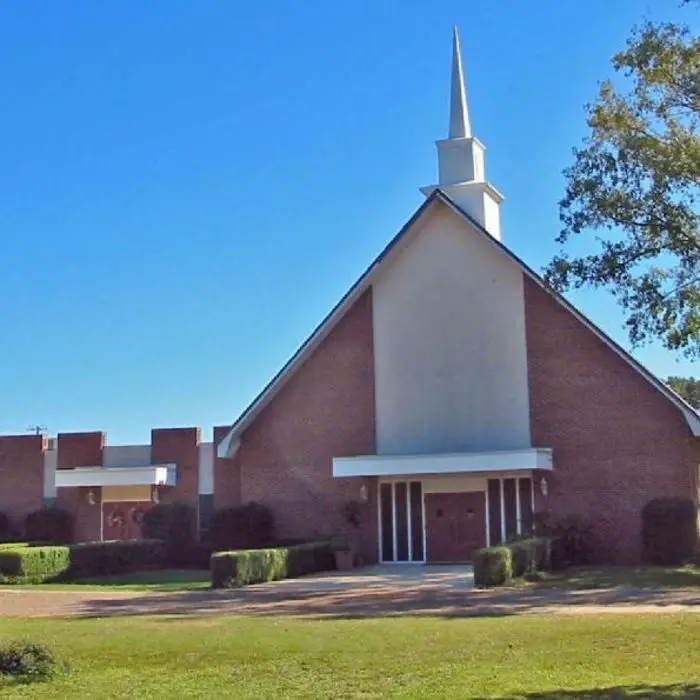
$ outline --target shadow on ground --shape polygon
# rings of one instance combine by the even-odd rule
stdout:
[[[87,595],[72,609],[57,614],[91,617],[147,615],[280,615],[354,619],[399,616],[410,614],[451,618],[466,616],[501,616],[534,613],[576,612],[577,608],[587,606],[589,612],[605,612],[605,608],[620,611],[657,611],[700,610],[700,591],[664,591],[621,589],[593,591],[539,590],[482,591],[443,586],[392,587],[380,584],[349,588],[325,586],[317,589],[303,585],[303,580],[295,580],[294,586],[280,582],[227,591],[201,591],[137,595],[129,598],[91,597]]]
[[[676,684],[652,686],[644,685],[609,687],[609,688],[577,691],[569,690],[557,690],[546,693],[537,693],[515,696],[502,697],[498,700],[620,700],[625,699],[644,700],[653,698],[659,700],[675,698],[700,698],[700,684]]]

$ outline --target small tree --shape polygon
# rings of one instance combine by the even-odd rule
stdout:
[[[223,551],[235,549],[257,548],[270,543],[273,539],[274,523],[273,514],[267,506],[254,502],[220,509],[213,514],[210,531],[211,542],[215,551]]]
[[[40,509],[28,514],[25,521],[25,538],[30,541],[57,544],[67,544],[73,541],[73,518],[70,513],[58,507],[53,506]]]
[[[679,565],[693,561],[698,545],[697,508],[691,499],[666,497],[653,499],[646,504],[642,512],[642,534],[645,557],[651,563],[656,564]]]

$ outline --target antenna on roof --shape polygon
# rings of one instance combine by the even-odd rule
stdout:
[[[27,432],[33,433],[37,435],[41,435],[45,433],[47,430],[46,426],[40,425],[32,425],[34,426],[29,426],[27,429],[26,428]]]

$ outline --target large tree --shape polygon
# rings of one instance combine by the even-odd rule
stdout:
[[[597,100],[586,108],[590,134],[580,148],[574,150],[574,162],[565,172],[568,187],[559,208],[563,229],[557,239],[562,248],[545,269],[545,279],[559,292],[586,286],[609,288],[625,313],[630,340],[633,346],[659,338],[668,349],[681,351],[690,356],[700,357],[700,136],[698,130],[700,115],[700,40],[687,25],[646,23],[634,29],[625,49],[613,57],[613,66],[619,80],[602,82]],[[572,238],[580,233],[591,240],[585,244],[592,253],[571,256]]]

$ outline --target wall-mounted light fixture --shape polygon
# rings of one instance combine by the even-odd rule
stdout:
[[[93,489],[90,489],[87,494],[87,501],[90,506],[94,506],[96,504],[97,500],[96,495]]]
[[[361,501],[363,502],[367,502],[368,498],[368,490],[366,485],[362,484],[360,488],[360,491],[359,496]]]
[[[156,504],[160,503],[160,495],[159,491],[158,486],[153,486],[152,488],[151,499],[152,503]]]
[[[540,490],[543,497],[547,497],[549,489],[549,485],[545,477],[543,476],[540,480]]]

